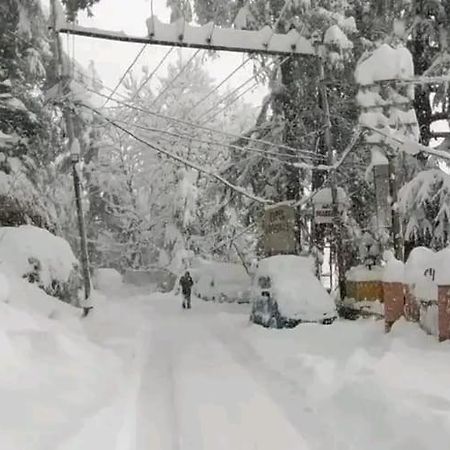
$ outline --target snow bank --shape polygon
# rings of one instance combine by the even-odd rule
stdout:
[[[36,283],[47,291],[53,288],[52,283],[56,282],[68,283],[78,264],[69,244],[63,239],[52,234],[46,230],[28,225],[17,227],[0,227],[0,260],[2,267],[6,266],[12,269],[18,276],[27,278],[32,282]]]
[[[207,300],[247,302],[249,293],[251,286],[251,280],[242,264],[225,263],[210,261],[201,261],[191,269],[191,275],[194,281],[193,293],[196,295]]]
[[[285,317],[295,319],[301,319],[305,321],[314,321],[323,318],[323,314],[333,314],[335,311],[335,306],[332,298],[314,275],[315,266],[313,258],[302,257],[293,255],[278,255],[260,260],[255,279],[256,280],[262,276],[269,276],[271,279],[271,285],[270,289],[278,305],[280,313]]]
[[[254,373],[266,378],[268,385],[277,388],[277,398],[285,398],[294,419],[315,449],[346,449],[373,450],[377,449],[406,450],[447,449],[450,436],[450,425],[448,411],[450,392],[448,384],[448,374],[450,370],[450,348],[448,344],[439,345],[414,325],[401,320],[395,324],[389,336],[384,335],[384,325],[382,321],[339,321],[330,327],[311,325],[275,333],[256,327],[248,328],[235,338],[242,342],[249,342],[248,363],[261,360]],[[302,409],[308,410],[303,416]],[[256,356],[249,358],[256,351]]]
[[[0,301],[0,389],[2,400],[0,404],[0,449],[5,450],[34,450],[57,449],[73,434],[94,411],[107,404],[119,381],[120,369],[117,358],[107,351],[89,341],[80,323],[80,310],[47,295],[35,285],[29,284],[10,269],[0,277],[0,290],[5,291],[5,279],[10,288],[7,301]]]
[[[93,279],[94,287],[100,291],[107,292],[116,291],[122,287],[123,283],[122,276],[117,270],[110,268],[99,268],[95,270]]]

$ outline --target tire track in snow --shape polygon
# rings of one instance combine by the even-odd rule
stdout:
[[[274,370],[266,365],[264,361],[247,341],[242,334],[217,320],[214,327],[209,326],[212,335],[220,341],[234,360],[244,368],[267,393],[292,425],[306,440],[312,449],[323,450],[335,449],[336,437],[330,433],[330,424],[324,420],[313,407],[307,403],[307,386],[301,386],[283,375],[281,371]]]
[[[179,424],[177,412],[176,389],[173,361],[173,355],[172,344],[169,340],[161,338],[159,326],[152,332],[147,359],[143,372],[138,406],[137,450],[181,450],[179,431]]]

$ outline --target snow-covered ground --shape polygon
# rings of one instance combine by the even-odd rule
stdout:
[[[291,330],[268,330],[248,323],[248,305],[205,303],[194,299],[192,310],[182,311],[179,298],[169,294],[155,294],[124,286],[108,298],[99,296],[94,313],[81,323],[71,313],[32,309],[26,301],[0,304],[2,361],[0,372],[0,449],[5,450],[231,450],[300,450],[304,449],[333,450],[447,450],[450,442],[450,346],[427,336],[415,326],[404,323],[397,324],[390,335],[384,335],[382,321],[338,322],[331,326],[303,325]]]

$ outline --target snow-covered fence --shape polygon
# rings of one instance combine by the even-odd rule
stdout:
[[[359,315],[384,316],[386,332],[389,332],[393,324],[402,317],[411,322],[417,322],[426,333],[438,337],[441,341],[450,339],[450,248],[437,253],[427,248],[420,247],[412,251],[406,263],[399,261],[389,252],[385,252],[384,259],[386,263],[383,267],[376,266],[369,269],[362,266],[352,268],[347,274],[347,298],[343,304],[345,308],[357,311]]]
[[[386,330],[389,331],[394,322],[404,315],[408,321],[418,322],[423,330],[432,335],[438,337],[440,341],[450,339],[450,248],[436,253],[429,249],[420,247],[413,250],[405,265],[392,257],[385,268],[384,285],[384,295]]]

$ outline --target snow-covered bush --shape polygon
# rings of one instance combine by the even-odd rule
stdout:
[[[78,261],[75,257],[69,244],[63,239],[52,234],[46,230],[29,225],[25,225],[18,227],[0,227],[0,264],[31,283],[36,284],[48,294],[69,303],[76,301],[81,283]]]

